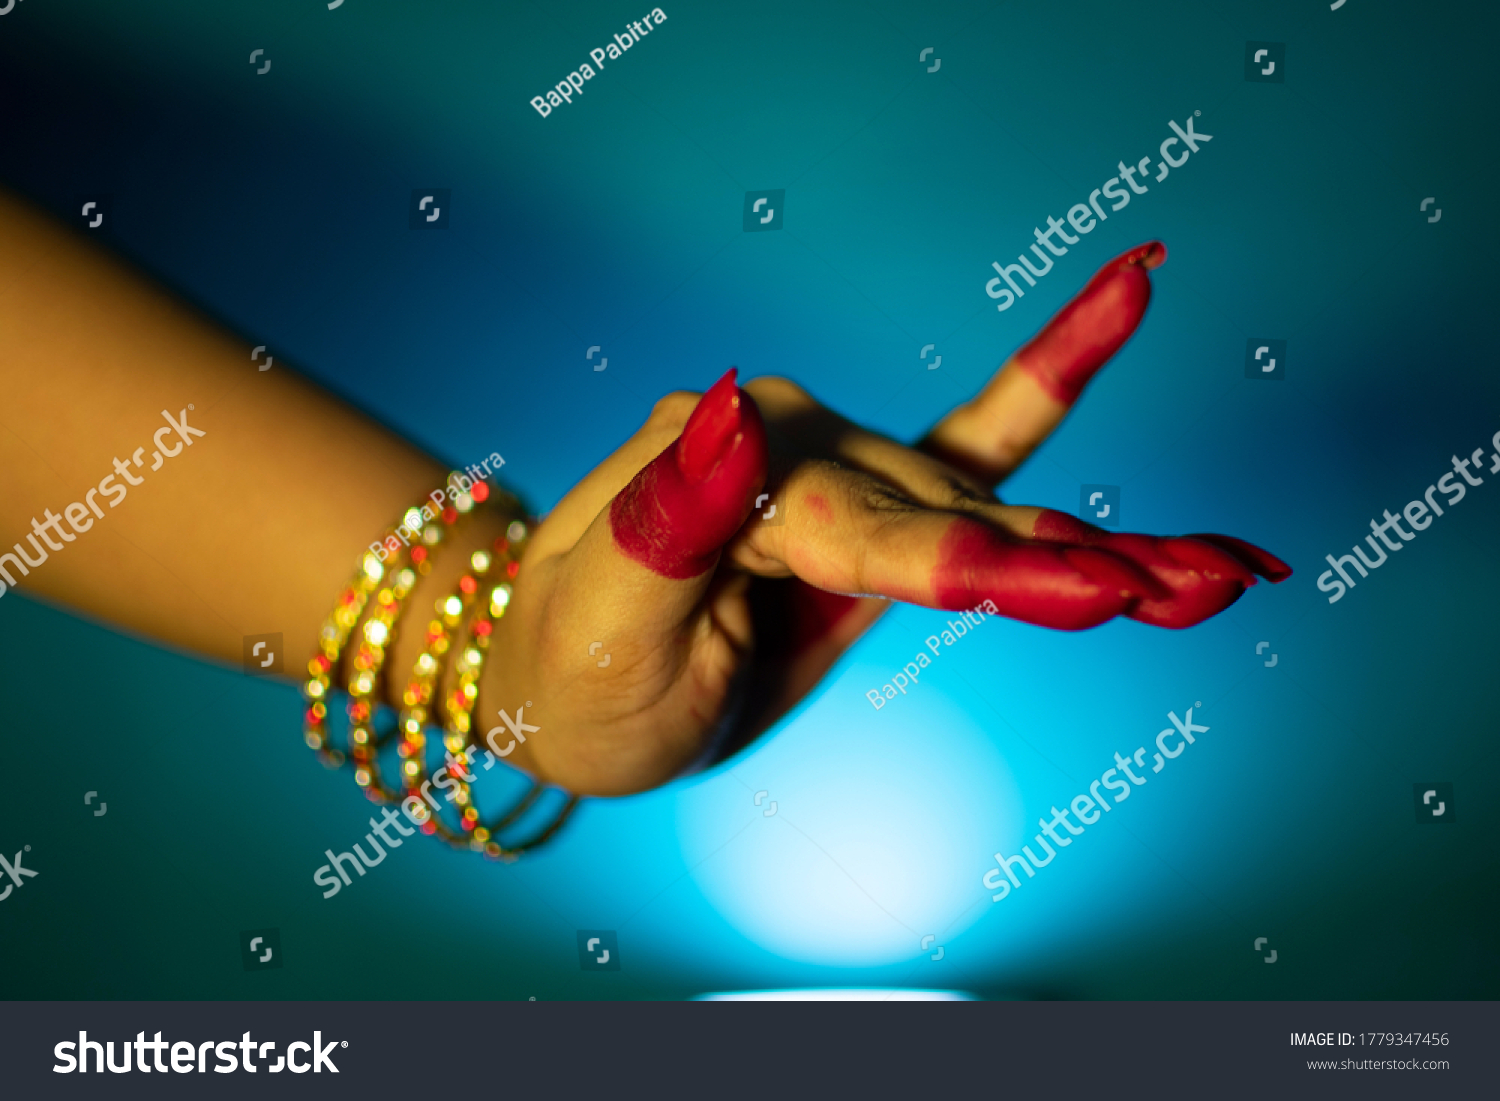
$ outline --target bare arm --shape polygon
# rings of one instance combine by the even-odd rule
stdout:
[[[248,346],[104,251],[0,191],[0,347],[5,379],[0,425],[0,552],[14,552],[17,540],[34,562],[32,536],[49,557],[23,577],[10,561],[3,562],[20,588],[162,643],[237,665],[244,635],[283,632],[287,674],[297,677],[314,649],[318,629],[365,547],[406,508],[443,484],[446,467],[329,394],[279,366],[263,373],[250,361]],[[447,554],[412,598],[420,605],[449,590],[466,555]],[[463,542],[476,546],[500,533],[498,521],[486,517],[463,531]],[[392,652],[392,669],[404,674],[418,653],[412,631]],[[81,533],[65,520],[47,523],[75,503]],[[181,449],[152,472],[154,451]],[[162,411],[204,435],[172,430]],[[118,458],[141,484],[132,486],[113,464]],[[48,526],[42,539],[32,520]],[[97,491],[108,475],[110,492]]]

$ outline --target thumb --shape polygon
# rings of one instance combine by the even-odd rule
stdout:
[[[636,451],[621,469],[596,471],[620,486],[626,469],[635,474],[606,504],[597,497],[590,502],[593,515],[571,548],[540,560],[529,575],[541,596],[522,608],[533,628],[520,652],[525,672],[549,688],[547,706],[555,709],[563,736],[528,744],[537,772],[575,792],[610,796],[643,790],[661,783],[699,757],[728,699],[749,624],[732,621],[739,610],[710,591],[722,548],[744,524],[766,477],[768,444],[756,403],[737,387],[732,369],[699,399],[677,438],[642,468]],[[608,649],[600,660],[594,641]]]
[[[766,478],[767,449],[764,425],[753,399],[736,385],[736,369],[731,369],[701,397],[679,437],[641,470],[594,521],[574,549],[590,578],[635,594],[674,625],[685,617],[703,594],[723,547],[745,522]]]

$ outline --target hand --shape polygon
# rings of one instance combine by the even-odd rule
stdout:
[[[733,369],[703,395],[676,393],[664,398],[638,433],[570,492],[534,534],[497,636],[504,698],[532,700],[529,722],[540,725],[521,764],[578,794],[616,795],[645,790],[758,731],[801,698],[893,599],[945,610],[984,609],[1042,626],[1076,631],[1124,615],[1156,626],[1187,627],[1226,608],[1260,575],[1279,582],[1292,572],[1283,562],[1250,544],[1225,536],[1160,537],[1107,532],[1052,510],[1001,504],[993,490],[1056,427],[1090,378],[1136,329],[1150,297],[1149,271],[1165,260],[1165,247],[1152,242],[1111,261],[1028,345],[1011,358],[974,401],[949,413],[915,449],[875,435],[828,410],[790,380],[765,377],[737,388]],[[611,656],[602,670],[589,647],[597,640]],[[784,522],[770,525],[761,518],[773,503]]]

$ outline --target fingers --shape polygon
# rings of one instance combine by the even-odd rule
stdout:
[[[823,461],[802,461],[774,491],[781,527],[752,521],[731,547],[735,565],[767,577],[794,575],[816,588],[839,593],[870,593],[949,610],[982,592],[1009,616],[1033,623],[1066,628],[1089,626],[1120,613],[1160,626],[1187,627],[1223,610],[1261,575],[1279,581],[1291,572],[1285,563],[1250,544],[1223,536],[1165,538],[1108,532],[1052,510],[1004,505],[940,462],[865,431],[823,410],[806,393],[784,381],[758,380],[751,385],[782,432],[791,432],[807,447],[822,447]],[[947,526],[956,515],[973,520],[964,544]],[[924,512],[936,519],[924,522],[901,515]],[[1098,552],[1094,556],[1063,553],[1069,548]],[[1112,589],[1126,598],[1111,601],[1101,596]],[[893,533],[906,532],[903,544]]]
[[[1151,285],[1148,272],[1166,260],[1166,247],[1155,240],[1132,249],[1104,265],[1087,284],[1030,342],[1010,358],[977,398],[947,415],[918,446],[991,486],[998,484],[1044,440],[1064,417],[1091,378],[1136,330],[1150,301]]]
[[[1201,622],[1235,602],[1260,574],[1275,583],[1291,575],[1291,568],[1275,556],[1242,540],[1220,535],[1162,537],[1125,533],[1110,533],[1054,510],[1041,510],[1031,532],[1033,538],[1066,545],[1097,548],[1133,562],[1170,591],[1166,598],[1145,598],[1126,614],[1139,621],[1168,628],[1182,628]]]
[[[871,594],[951,611],[977,608],[1046,627],[1068,630],[1089,628],[1131,609],[1144,599],[1170,599],[1170,592],[1137,564],[1104,550],[1027,541],[972,516],[922,508],[870,476],[832,463],[811,463],[799,468],[782,491],[791,503],[784,526],[753,524],[735,550],[737,564],[762,573],[781,563],[807,583],[829,592]]]
[[[1076,630],[1096,626],[1154,597],[1168,594],[1144,571],[1128,561],[1104,551],[1086,547],[1058,547],[1012,540],[977,522],[963,518],[954,520],[939,542],[938,562],[931,575],[938,608],[961,611],[983,602],[989,611],[992,603],[1001,615],[1053,629]]]

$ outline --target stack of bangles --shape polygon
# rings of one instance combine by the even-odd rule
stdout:
[[[400,804],[406,817],[425,834],[435,834],[450,844],[508,861],[546,841],[560,828],[577,802],[570,794],[554,814],[526,838],[509,843],[500,836],[536,806],[545,788],[536,781],[503,813],[483,823],[471,787],[478,771],[487,770],[516,747],[514,737],[504,748],[498,745],[499,726],[489,733],[490,748],[476,738],[471,719],[495,622],[506,613],[528,530],[519,501],[481,481],[453,471],[444,488],[410,510],[366,554],[323,625],[306,682],[305,740],[328,768],[352,762],[356,781],[373,803]],[[394,645],[405,603],[459,523],[486,502],[510,522],[491,550],[475,550],[455,592],[439,598],[423,636],[424,645],[407,682],[394,725],[387,705],[385,656]],[[348,754],[331,746],[327,707],[341,665],[348,697]],[[428,726],[441,724],[445,760],[429,780],[426,764]],[[378,753],[397,735],[400,781],[395,787],[382,778]],[[446,822],[434,785],[452,807]],[[348,646],[358,627],[355,647]]]

